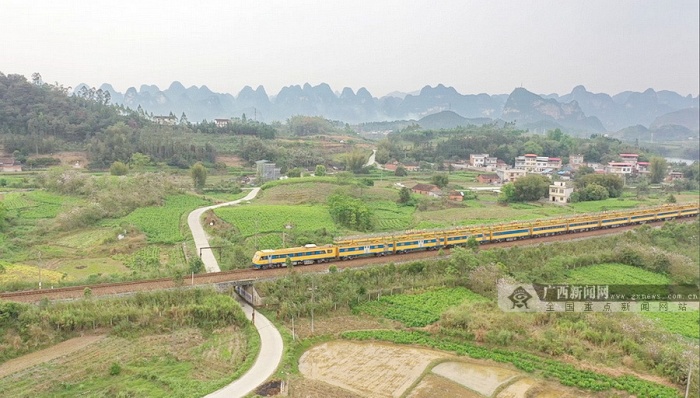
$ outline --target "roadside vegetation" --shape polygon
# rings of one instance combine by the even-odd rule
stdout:
[[[85,350],[59,360],[60,367],[51,362],[31,368],[32,377],[26,377],[26,371],[0,378],[0,394],[7,396],[58,396],[67,397],[79,395],[100,396],[201,396],[216,390],[236,378],[252,366],[259,348],[259,337],[233,298],[210,290],[189,289],[183,290],[141,293],[126,298],[108,299],[86,299],[67,303],[53,303],[43,302],[39,306],[0,302],[0,364],[16,357],[48,347],[65,340],[84,335],[107,336]]]

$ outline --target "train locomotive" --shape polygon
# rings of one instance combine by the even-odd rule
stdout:
[[[256,252],[252,260],[252,267],[256,269],[266,269],[286,266],[288,258],[292,265],[304,265],[341,260],[347,260],[365,256],[380,256],[400,254],[420,250],[435,250],[465,245],[471,236],[481,244],[539,237],[607,228],[686,217],[698,216],[700,209],[699,204],[691,204],[666,205],[622,211],[617,211],[575,215],[569,217],[546,219],[529,222],[517,222],[422,231],[406,231],[401,233],[344,238],[336,240],[334,244],[319,246],[311,244],[300,247],[262,250]]]

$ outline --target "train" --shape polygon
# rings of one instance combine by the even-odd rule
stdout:
[[[522,221],[490,225],[468,226],[437,230],[407,231],[392,234],[370,235],[337,239],[333,244],[318,246],[313,244],[289,248],[260,250],[255,253],[252,259],[252,267],[256,269],[280,268],[287,265],[287,258],[293,266],[352,259],[365,256],[383,256],[400,254],[422,250],[436,250],[466,245],[471,236],[480,244],[516,240],[587,231],[597,229],[610,228],[656,221],[698,216],[700,205],[692,204],[673,204],[622,211],[612,211],[538,220],[530,222]]]

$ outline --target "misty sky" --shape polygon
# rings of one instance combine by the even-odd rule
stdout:
[[[246,85],[263,85],[269,95],[276,95],[282,86],[307,83],[315,85],[325,81],[336,91],[365,87],[376,97],[395,91],[412,92],[426,85],[446,84],[464,94],[485,93],[509,93],[519,85],[537,93],[567,93],[581,83],[590,91],[614,94],[625,90],[642,91],[648,88],[698,95],[700,83],[699,0],[620,1],[614,0],[561,1],[517,0],[500,1],[432,0],[391,1],[213,0],[187,1],[169,0],[121,1],[43,0],[0,0],[0,72],[29,76],[39,71],[46,82],[75,86],[83,82],[95,87],[107,81],[122,92],[132,85],[155,84],[164,90],[176,79],[186,86],[205,85],[215,91],[236,94]]]

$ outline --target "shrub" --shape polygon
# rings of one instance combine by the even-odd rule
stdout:
[[[127,165],[124,163],[119,161],[115,161],[110,167],[110,174],[113,175],[118,176],[122,176],[128,174],[129,169]]]
[[[116,376],[120,374],[122,370],[121,366],[118,363],[114,362],[110,365],[109,374],[112,376]]]

